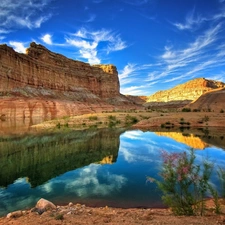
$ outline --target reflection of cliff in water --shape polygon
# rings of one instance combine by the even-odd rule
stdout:
[[[119,137],[122,132],[121,130],[94,130],[92,131],[76,131],[64,133],[41,135],[30,135],[23,137],[0,138],[0,186],[6,186],[12,183],[19,177],[28,177],[29,181],[33,187],[41,184],[56,176],[71,170],[82,167],[94,162],[100,163],[109,157],[111,161],[116,161],[119,147]]]
[[[225,129],[211,127],[209,128],[188,129],[185,129],[181,131],[177,129],[161,129],[157,128],[155,129],[151,129],[151,131],[155,132],[157,135],[162,136],[170,137],[178,142],[183,143],[187,145],[191,148],[204,149],[210,146],[214,146],[220,148],[225,149]]]

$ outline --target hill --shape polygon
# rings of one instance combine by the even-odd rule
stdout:
[[[198,79],[191,80],[183,84],[178,85],[168,90],[163,91],[159,91],[152,95],[147,97],[147,102],[145,105],[149,107],[160,107],[177,108],[182,107],[190,103],[198,98],[205,93],[216,89],[225,87],[225,83],[218,81],[210,80],[203,78],[196,78]]]

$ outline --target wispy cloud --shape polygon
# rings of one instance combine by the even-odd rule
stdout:
[[[192,10],[192,11],[187,14],[186,18],[184,23],[174,23],[173,25],[179,29],[180,30],[192,30],[198,28],[201,24],[207,20],[207,19],[199,15],[195,15],[195,9]]]
[[[103,53],[108,54],[114,51],[118,51],[122,50],[127,47],[126,42],[121,39],[120,35],[116,34],[109,30],[102,29],[102,30],[93,31],[89,31],[84,28],[80,28],[76,33],[71,35],[68,37],[66,37],[66,43],[77,48],[80,54],[80,58],[87,59],[90,64],[98,64],[102,61],[99,55],[99,52]],[[100,42],[104,47],[99,47]]]
[[[41,38],[43,41],[43,42],[49,45],[50,45],[54,44],[52,42],[52,35],[48,34],[43,35]]]
[[[48,20],[51,16],[51,14],[46,12],[47,7],[51,0],[39,0],[41,1],[31,0],[16,1],[12,0],[1,0],[0,9],[0,31],[9,32],[10,32],[17,29],[26,27],[27,28],[31,29],[36,28],[40,28],[41,24]]]
[[[26,48],[24,44],[25,43],[13,41],[10,41],[9,43],[14,49],[16,51],[20,53],[25,53],[26,52]]]
[[[165,46],[165,50],[163,54],[159,58],[159,60],[162,65],[162,72],[154,72],[149,74],[148,81],[158,80],[164,78],[164,82],[166,83],[174,81],[183,79],[189,77],[190,79],[190,75],[195,73],[206,69],[213,66],[217,66],[219,61],[225,62],[225,59],[219,59],[219,54],[223,54],[219,50],[213,53],[212,50],[215,51],[215,46],[217,42],[220,38],[219,37],[222,28],[222,24],[219,23],[214,27],[208,29],[201,35],[197,36],[195,40],[188,44],[186,48],[177,49],[173,46]]]

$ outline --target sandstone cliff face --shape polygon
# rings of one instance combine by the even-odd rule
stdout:
[[[0,45],[0,117],[4,119],[11,118],[21,118],[27,121],[27,118],[30,118],[29,123],[33,123],[36,117],[42,120],[51,119],[59,117],[95,112],[124,108],[134,108],[137,106],[127,98],[119,93],[119,83],[117,70],[115,66],[111,65],[96,65],[92,66],[86,63],[66,58],[65,56],[51,52],[43,46],[31,43],[26,54],[21,54],[16,52],[11,48],[6,45]]]
[[[156,92],[156,93],[152,95],[147,97],[147,102],[163,102],[178,101],[182,101],[187,100],[192,101],[196,99],[202,95],[203,94],[214,89],[219,88],[225,87],[225,84],[221,82],[210,80],[208,80],[204,78],[199,78],[192,80],[168,90]]]
[[[31,42],[30,48],[27,49],[27,54],[20,54],[16,52],[11,48],[5,45],[0,45],[0,59],[1,63],[0,70],[0,91],[12,91],[14,88],[30,86],[38,88],[43,88],[64,91],[72,91],[76,92],[76,89],[83,88],[102,98],[113,97],[119,94],[119,85],[118,74],[115,66],[111,65],[100,65],[90,66],[89,64],[69,59],[59,54],[54,53],[42,46]]]

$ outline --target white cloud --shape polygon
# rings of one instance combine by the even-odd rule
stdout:
[[[97,64],[101,63],[101,61],[99,53],[104,54],[108,54],[112,52],[113,51],[119,51],[127,47],[125,42],[121,40],[120,36],[118,34],[114,34],[112,31],[103,29],[101,30],[93,31],[89,31],[84,28],[80,28],[76,33],[71,35],[68,37],[66,37],[66,43],[77,48],[81,58],[87,59],[87,61],[91,64]],[[100,42],[104,46],[106,45],[106,47],[102,47],[100,48],[99,46]]]
[[[108,45],[107,52],[109,53],[115,51],[123,50],[123,49],[127,48],[127,46],[125,42],[120,39],[120,37],[114,38],[117,40],[115,41],[114,41]]]
[[[6,32],[10,32],[17,29],[26,27],[27,28],[31,29],[36,28],[40,28],[41,24],[48,20],[51,16],[51,14],[46,11],[48,4],[52,1],[50,0],[42,0],[38,1],[34,0],[25,0],[21,1],[7,0],[1,0],[0,9],[0,30],[5,30]]]
[[[194,30],[199,27],[202,23],[208,20],[207,18],[202,17],[199,15],[195,15],[195,10],[194,8],[191,12],[190,11],[186,17],[185,22],[185,23],[181,24],[183,23],[174,23],[173,25],[177,27],[180,30]]]
[[[64,189],[67,194],[76,194],[77,196],[86,198],[94,195],[103,196],[109,195],[113,192],[118,191],[126,184],[127,178],[122,175],[117,174],[113,174],[106,170],[102,173],[101,169],[103,165],[95,164],[90,164],[90,165],[71,172],[71,176],[65,178],[64,176],[63,181],[59,178],[55,180],[54,179],[46,184],[42,185],[41,188],[42,191],[46,191],[47,193],[55,191],[54,188],[58,185],[54,185],[59,183],[64,185]],[[76,179],[73,179],[75,175]]]
[[[50,45],[54,44],[52,42],[52,36],[49,34],[46,34],[40,38],[44,41],[43,42],[49,45]]]
[[[26,46],[25,48],[24,43],[21,42],[11,41],[9,43],[14,49],[16,51],[20,53],[25,53],[26,51]]]

